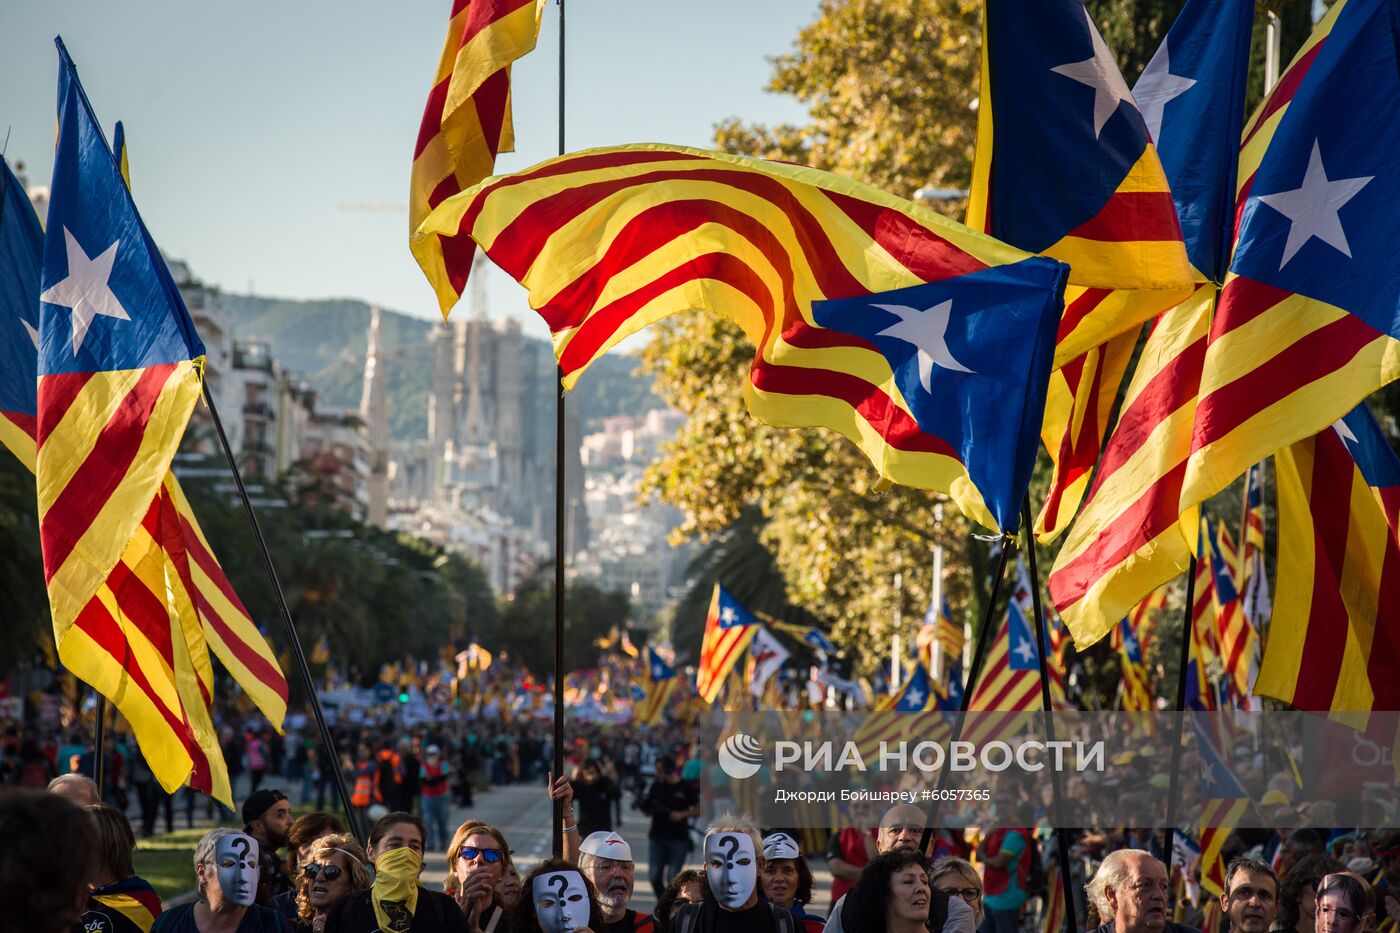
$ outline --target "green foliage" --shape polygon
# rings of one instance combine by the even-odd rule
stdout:
[[[36,654],[36,639],[49,636],[50,614],[45,590],[38,531],[36,495],[34,476],[7,451],[0,449],[0,619],[4,620],[5,637],[0,640],[0,670],[9,670],[18,660],[28,660]]]
[[[552,564],[544,564],[518,588],[513,599],[506,603],[497,629],[481,631],[483,643],[498,648],[512,659],[522,663],[538,678],[548,675],[554,667],[554,577]],[[597,666],[598,651],[594,643],[614,628],[623,629],[630,620],[632,608],[628,595],[620,591],[606,591],[587,581],[573,581],[567,587],[563,658],[565,671]]]

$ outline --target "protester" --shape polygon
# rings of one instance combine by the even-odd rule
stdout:
[[[462,912],[450,896],[424,888],[419,884],[426,832],[422,821],[410,812],[394,811],[377,820],[370,829],[367,855],[376,870],[370,890],[351,893],[332,906],[326,919],[325,933],[467,933],[468,926]]]
[[[81,922],[84,933],[146,933],[162,911],[161,900],[149,883],[136,875],[131,861],[136,840],[130,822],[124,813],[109,805],[98,804],[86,808],[95,828],[97,865],[92,880],[93,889]]]
[[[419,804],[422,787],[421,780],[422,763],[414,752],[413,741],[404,736],[398,741],[396,761],[396,779],[399,802],[398,808],[412,813]]]
[[[694,785],[681,781],[672,761],[664,756],[656,760],[656,777],[637,806],[652,819],[648,836],[650,844],[650,879],[654,894],[659,898],[671,876],[683,869],[690,845],[688,820],[700,814],[698,789]]]
[[[704,872],[696,869],[687,869],[675,875],[657,902],[656,909],[653,916],[654,927],[657,933],[668,933],[671,922],[677,912],[687,904],[698,904],[706,898],[708,890]]]
[[[982,882],[974,866],[965,860],[954,856],[947,856],[937,860],[930,869],[930,884],[936,890],[962,899],[972,910],[972,922],[974,929],[983,923],[985,912]],[[950,906],[950,917],[955,913]]]
[[[1144,850],[1120,849],[1107,855],[1093,878],[1086,887],[1086,891],[1101,919],[1107,919],[1093,933],[1200,933],[1192,928],[1169,921],[1166,912],[1166,899],[1169,887],[1165,866]]]
[[[1278,912],[1275,928],[1293,933],[1315,933],[1316,888],[1325,875],[1346,870],[1345,866],[1338,860],[1322,853],[1309,853],[1299,858],[1283,878],[1280,890]]]
[[[291,877],[276,854],[277,850],[286,845],[292,824],[291,807],[286,795],[279,789],[267,788],[253,791],[244,803],[241,812],[245,825],[244,832],[258,841],[260,872],[256,902],[261,906],[273,907],[275,898],[292,890]]]
[[[1027,883],[1035,854],[1032,831],[1023,827],[999,827],[988,833],[982,844],[984,918],[979,927],[980,933],[1017,933],[1021,910],[1028,898]],[[1013,786],[1008,784],[999,790],[998,812],[1012,812],[1017,803]]]
[[[355,838],[343,833],[331,833],[319,837],[311,843],[296,878],[296,916],[292,926],[299,933],[323,933],[330,908],[340,900],[353,893],[369,890],[371,883],[365,853]]]
[[[151,929],[151,933],[214,933],[218,931],[235,930],[239,933],[286,933],[289,928],[286,919],[274,910],[255,903],[259,877],[259,844],[250,835],[222,827],[206,833],[197,843],[193,860],[199,899],[167,910],[158,917]]]
[[[1240,857],[1233,860],[1226,868],[1224,890],[1220,898],[1221,910],[1229,920],[1231,929],[1237,933],[1268,933],[1272,928],[1278,911],[1278,879],[1272,869],[1260,860]]]
[[[1381,840],[1376,847],[1374,855],[1379,859],[1380,877],[1373,890],[1376,896],[1378,914],[1400,926],[1400,834],[1392,834],[1387,838]]]
[[[369,811],[372,806],[384,802],[379,789],[378,774],[378,767],[369,744],[362,741],[357,745],[357,752],[351,773],[353,782],[350,794],[351,806],[360,824],[359,829],[360,836],[367,836],[370,830],[371,821]]]
[[[4,928],[29,933],[71,933],[87,905],[89,886],[98,870],[95,827],[90,816],[70,801],[52,793],[22,789],[5,789],[0,795],[0,891]]]
[[[576,867],[565,860],[551,858],[541,862],[522,881],[522,894],[510,920],[510,933],[600,933],[604,922],[596,891]]]
[[[862,869],[878,852],[876,841],[878,824],[875,806],[871,801],[857,800],[851,806],[852,825],[843,828],[833,836],[828,851],[828,869],[832,875],[831,900],[834,905],[853,887]]]
[[[864,868],[855,886],[846,896],[844,928],[852,933],[926,933],[933,897],[922,855],[914,850],[898,848],[879,855]]]
[[[86,807],[101,803],[101,796],[96,783],[91,777],[76,773],[65,773],[53,778],[48,785],[47,790],[52,793],[66,798],[79,807]]]
[[[579,848],[578,866],[597,893],[607,933],[650,933],[653,924],[650,918],[630,908],[635,882],[635,864],[630,845],[616,832],[598,831],[584,839]]]
[[[600,764],[596,759],[589,758],[580,765],[576,778],[572,783],[574,805],[580,834],[585,837],[597,832],[611,832],[614,828],[613,809],[621,794],[616,783],[603,774]]]
[[[888,809],[881,818],[875,840],[876,854],[885,854],[899,850],[917,851],[922,837],[925,820],[924,811],[910,804],[898,804]],[[824,929],[825,933],[843,933],[845,895],[834,902]]]
[[[299,914],[297,898],[299,886],[297,882],[301,865],[305,862],[316,842],[322,838],[334,834],[343,834],[345,830],[339,820],[330,813],[314,812],[300,817],[293,821],[287,835],[287,854],[282,866],[287,877],[294,881],[291,888],[273,897],[273,907],[290,920],[296,919]]]
[[[511,863],[509,848],[503,833],[493,826],[477,820],[469,820],[458,827],[449,845],[447,857],[451,883],[460,914],[466,917],[468,928],[488,933],[506,933],[509,915],[506,907],[495,892]]]
[[[804,905],[811,902],[813,877],[806,860],[801,854],[795,839],[786,833],[776,833],[763,838],[761,851],[763,862],[760,884],[763,895],[776,906],[789,909],[795,918],[808,933],[822,933],[826,919],[806,913]]]
[[[669,929],[677,933],[710,933],[753,933],[772,930],[776,925],[777,933],[797,933],[797,923],[791,912],[762,898],[758,882],[763,866],[761,838],[756,828],[748,822],[724,816],[711,825],[704,839],[704,863],[710,896],[700,903],[683,906],[670,922]]]
[[[497,884],[495,890],[498,899],[507,910],[513,910],[519,900],[521,891],[521,878],[518,870],[513,862],[508,862],[501,879]]]
[[[1364,928],[1375,909],[1375,897],[1368,883],[1350,873],[1333,873],[1324,877],[1318,885],[1316,896],[1316,933],[1355,933]]]
[[[426,749],[424,759],[419,769],[419,781],[421,789],[421,814],[429,831],[428,847],[430,851],[445,849],[449,840],[447,829],[451,806],[450,783],[454,771],[443,757],[439,744],[429,744]]]

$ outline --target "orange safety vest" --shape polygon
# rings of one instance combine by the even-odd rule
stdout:
[[[375,780],[377,776],[377,765],[372,761],[363,761],[356,765],[354,773],[354,785],[351,797],[351,805],[355,807],[369,807],[378,796],[375,786]]]

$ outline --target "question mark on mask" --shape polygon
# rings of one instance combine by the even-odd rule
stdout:
[[[722,850],[726,850],[726,864],[732,868],[739,845],[737,837],[731,835],[721,836],[719,846]]]
[[[568,881],[564,874],[560,873],[550,877],[547,882],[548,886],[557,888],[556,897],[562,901],[566,889],[568,885]]]
[[[240,863],[248,859],[250,851],[250,843],[249,839],[243,836],[239,836],[231,840],[231,847],[238,851],[238,859]]]

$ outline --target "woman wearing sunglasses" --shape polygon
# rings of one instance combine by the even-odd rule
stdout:
[[[448,848],[449,884],[472,933],[508,933],[510,923],[507,909],[495,891],[511,864],[509,848],[500,829],[480,821],[467,821],[458,828]]]
[[[351,893],[368,890],[371,884],[364,851],[349,834],[328,834],[314,841],[305,857],[301,859],[295,892],[297,915],[292,927],[299,933],[324,933],[326,919],[333,905]]]

